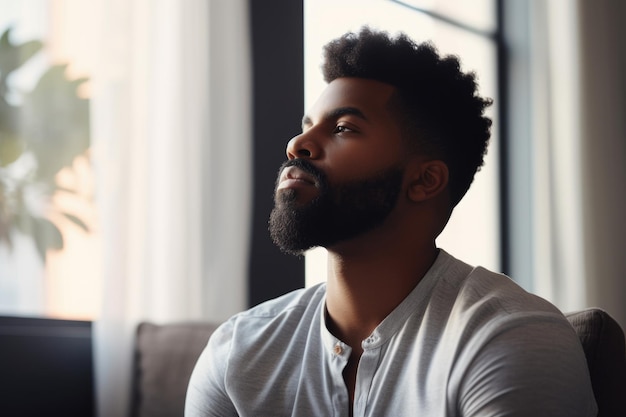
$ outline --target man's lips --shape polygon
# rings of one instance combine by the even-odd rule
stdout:
[[[289,188],[299,186],[317,186],[317,181],[313,176],[294,166],[289,166],[284,169],[281,173],[278,184],[277,189]]]

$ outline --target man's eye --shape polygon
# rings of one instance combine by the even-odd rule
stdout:
[[[335,127],[334,133],[338,133],[349,132],[353,130],[348,127],[343,125],[339,125]]]

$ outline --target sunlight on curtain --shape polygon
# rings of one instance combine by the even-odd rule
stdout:
[[[552,302],[564,312],[595,306],[605,309],[623,325],[626,321],[623,272],[625,259],[622,255],[625,224],[622,220],[626,201],[624,197],[624,109],[624,74],[623,21],[626,11],[622,2],[604,1],[593,2],[564,0],[519,2],[511,0],[507,5],[506,25],[510,31],[509,54],[511,110],[510,126],[511,252],[512,275],[528,277],[527,288]]]
[[[585,261],[581,182],[581,114],[578,38],[578,19],[575,2],[556,0],[549,2],[532,1],[524,4],[516,2],[509,7],[511,23],[508,29],[520,35],[510,41],[509,54],[511,73],[511,104],[509,152],[510,197],[511,275],[522,280],[526,289],[552,302],[563,311],[572,311],[586,307]],[[531,22],[524,25],[524,18]]]
[[[623,23],[626,18],[626,3],[609,0],[601,0],[593,2],[578,1],[580,51],[579,55],[581,87],[582,143],[580,154],[584,156],[582,163],[582,183],[584,223],[584,241],[586,292],[588,304],[604,307],[626,330],[626,281],[623,276],[626,269],[626,258],[623,254],[626,243],[626,223],[623,218],[626,211],[626,190],[624,183],[626,176],[626,95],[626,45],[623,41],[626,37],[626,28]]]
[[[497,122],[496,55],[495,46],[490,40],[437,21],[421,13],[410,10],[395,2],[384,0],[355,0],[338,2],[317,0],[305,1],[305,108],[310,108],[325,86],[320,71],[323,44],[349,31],[357,31],[364,25],[394,33],[402,31],[418,42],[432,40],[441,53],[459,55],[464,69],[474,71],[479,75],[480,94],[496,99],[496,104],[487,111],[494,120],[490,145],[483,169],[478,173],[468,193],[456,208],[448,225],[437,241],[438,245],[464,261],[500,271],[500,256],[498,170],[498,153]],[[306,283],[310,285],[326,280],[326,253],[324,249],[317,248],[308,252],[306,259]],[[490,27],[496,25],[492,9],[483,0],[481,23]],[[351,13],[358,8],[359,13]]]
[[[535,167],[533,186],[535,193],[535,252],[534,291],[554,303],[565,312],[585,307],[584,261],[583,249],[582,205],[580,160],[581,137],[577,116],[580,112],[580,94],[578,68],[577,18],[575,5],[570,1],[557,0],[544,4],[535,4],[534,13],[546,23],[542,30],[535,32],[536,52],[532,76],[535,80],[533,109],[535,113],[534,133],[532,137],[535,151]]]
[[[102,224],[117,225],[102,231],[104,248],[104,295],[100,320],[96,322],[99,411],[101,416],[121,416],[127,411],[133,332],[138,321],[146,319],[159,322],[198,319],[222,320],[245,307],[245,291],[250,186],[249,181],[249,75],[246,2],[176,1],[104,1],[99,31],[99,60],[94,73],[94,142]]]

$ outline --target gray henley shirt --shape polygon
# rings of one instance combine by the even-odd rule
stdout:
[[[441,250],[436,262],[412,292],[362,343],[363,353],[358,366],[353,416],[418,416],[427,417],[512,416],[589,417],[597,414],[584,355],[577,336],[563,315],[547,301],[526,292],[506,276],[467,265]],[[185,413],[187,417],[214,416],[308,416],[348,416],[349,400],[342,373],[352,349],[329,332],[325,324],[325,284],[314,287],[298,290],[234,316],[215,332],[197,363],[188,388]]]

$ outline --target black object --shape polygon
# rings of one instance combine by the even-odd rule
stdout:
[[[16,317],[0,317],[0,415],[7,417],[49,416],[78,417],[89,417],[95,414],[92,341],[92,323],[88,321],[80,321],[38,318]]]

